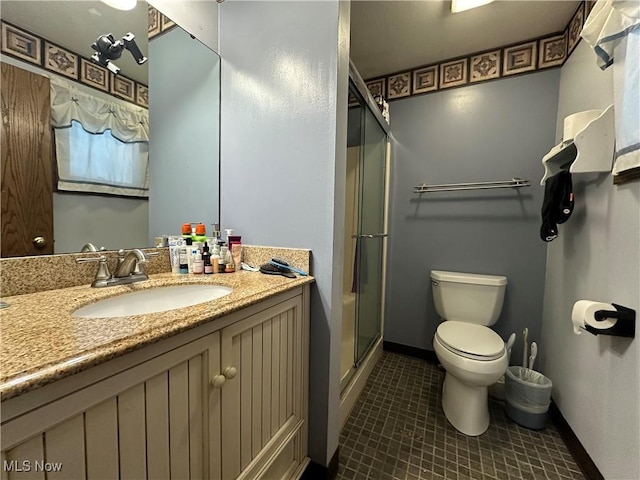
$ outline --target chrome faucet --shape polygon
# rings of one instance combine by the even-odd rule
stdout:
[[[91,252],[96,252],[99,250],[91,243],[86,243],[82,248],[80,252],[80,253]]]
[[[82,248],[80,252],[81,253],[92,252],[96,252],[100,251],[101,252],[106,250],[107,249],[103,246],[97,248],[94,244],[90,243],[86,243]]]
[[[113,276],[116,278],[125,278],[134,275],[144,275],[144,279],[148,278],[146,274],[139,266],[139,265],[147,263],[149,258],[141,249],[134,249],[124,256],[124,250],[119,250],[120,258],[116,270]]]
[[[147,280],[148,276],[140,266],[148,262],[150,256],[157,256],[159,252],[154,252],[146,253],[139,249],[134,249],[125,255],[124,250],[120,250],[118,262],[115,273],[111,276],[107,263],[107,258],[104,254],[98,257],[84,257],[76,258],[76,263],[93,262],[99,262],[99,266],[94,280],[90,286],[98,288],[119,285],[123,285]]]

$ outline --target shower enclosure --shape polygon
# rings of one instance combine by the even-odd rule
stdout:
[[[350,70],[347,165],[345,209],[345,218],[343,298],[343,330],[341,360],[341,387],[343,391],[357,372],[369,352],[381,336],[384,277],[384,250],[386,234],[385,221],[387,163],[387,139],[388,127],[366,86],[353,66]]]

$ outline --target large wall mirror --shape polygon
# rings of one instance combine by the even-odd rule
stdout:
[[[22,1],[3,0],[0,14],[3,20],[2,43],[3,86],[2,91],[3,126],[2,135],[2,257],[79,252],[86,243],[106,250],[153,246],[155,237],[179,233],[181,224],[187,222],[201,222],[209,225],[219,221],[219,138],[220,60],[217,54],[145,2],[138,0],[134,9],[127,11],[118,10],[100,1]],[[33,111],[34,119],[47,123],[31,90],[8,88],[5,78],[13,67],[41,76],[69,82],[80,91],[104,100],[148,111],[148,198],[114,194],[69,192],[50,188],[56,182],[55,141],[50,137],[48,153],[41,145],[34,149],[31,138],[43,139],[43,132],[29,123],[34,131],[17,141],[11,136],[23,131],[22,126],[8,124],[6,113],[20,104]],[[135,34],[135,42],[149,61],[139,66],[126,48],[120,58],[112,60],[121,69],[117,76],[109,71],[107,85],[91,85],[91,68],[84,65],[94,52],[90,45],[101,35],[112,33],[116,41],[129,32]],[[21,201],[10,198],[9,190],[26,188],[40,167],[30,161],[41,155],[50,162],[51,172],[42,179],[50,185]],[[77,78],[72,80],[64,72],[56,73],[50,66],[56,63],[51,45],[63,51],[77,54]],[[50,233],[41,232],[34,225],[50,223]],[[15,27],[18,34],[7,29],[7,25]],[[20,155],[24,157],[18,165],[15,158]],[[16,244],[16,250],[9,251],[10,244]]]

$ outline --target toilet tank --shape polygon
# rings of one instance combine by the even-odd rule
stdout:
[[[431,274],[431,279],[435,308],[439,316],[445,320],[455,320],[487,326],[493,325],[499,317],[502,310],[507,281],[507,277],[481,274],[441,271],[433,270]]]

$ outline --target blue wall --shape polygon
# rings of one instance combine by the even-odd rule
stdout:
[[[234,228],[245,244],[308,248],[312,250],[312,272],[316,280],[311,289],[309,417],[309,454],[315,462],[325,466],[337,450],[339,435],[339,403],[344,205],[346,168],[349,13],[349,2],[268,2],[232,1],[220,5],[220,53],[222,58],[221,151],[221,194],[222,228]]]
[[[395,101],[390,104],[392,136],[392,182],[390,192],[388,275],[386,301],[385,340],[433,351],[432,341],[439,319],[434,309],[429,274],[431,269],[506,275],[509,281],[502,316],[493,328],[505,339],[514,331],[520,336],[525,325],[530,330],[529,341],[540,339],[546,255],[546,244],[539,239],[540,213],[544,190],[539,184],[543,171],[540,159],[555,143],[556,119],[560,70],[554,70]],[[508,189],[422,194],[413,194],[413,187],[424,182],[431,184],[509,180],[512,176],[530,180],[532,186],[514,190]],[[518,341],[513,351],[512,362],[521,360],[521,345]]]
[[[149,148],[150,154],[149,237],[152,245],[154,237],[164,234],[178,234],[183,222],[203,222],[207,227],[207,233],[211,234],[211,224],[219,221],[219,142],[220,62],[218,55],[180,28],[175,28],[149,42],[149,103],[151,140]]]
[[[614,186],[610,173],[585,173],[572,175],[576,202],[572,217],[564,226],[563,234],[549,246],[548,251],[543,320],[543,346],[546,356],[541,364],[544,372],[553,382],[553,400],[604,477],[614,479],[640,479],[640,372],[640,342],[636,339],[590,334],[574,335],[570,320],[573,304],[580,299],[612,302],[638,310],[640,304],[640,181]],[[594,51],[584,41],[579,44],[561,70],[557,125],[560,136],[565,117],[576,112],[593,109],[604,109],[613,103],[613,68],[603,71],[598,68]]]

